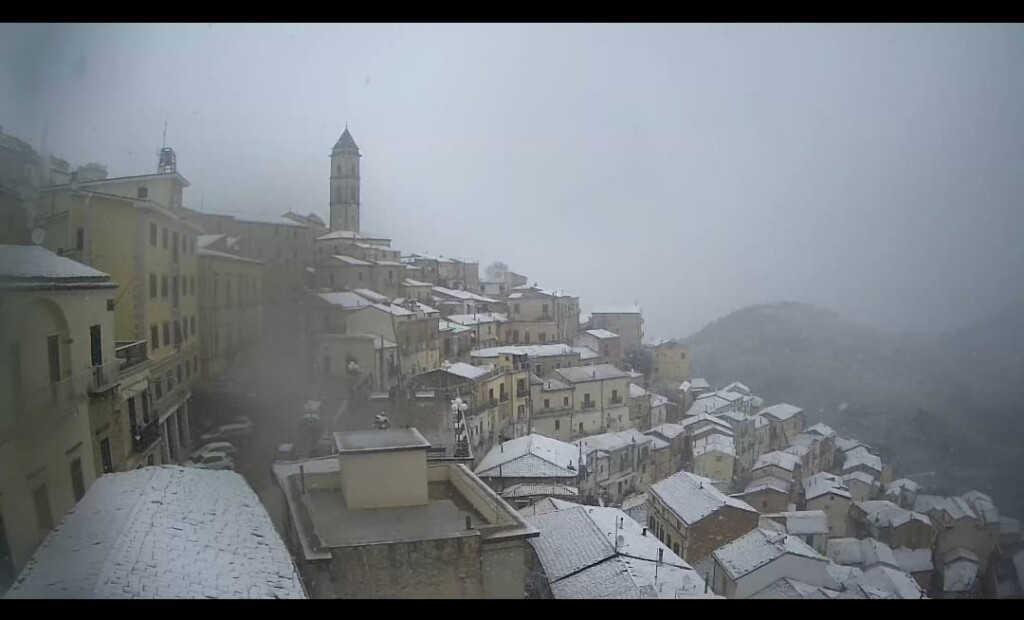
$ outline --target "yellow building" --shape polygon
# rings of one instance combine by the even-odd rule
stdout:
[[[5,589],[49,531],[84,494],[97,475],[90,429],[90,398],[100,395],[108,383],[102,371],[115,362],[113,315],[107,308],[118,292],[109,275],[57,255],[39,246],[0,246],[0,345],[5,353],[0,358],[0,375],[6,383],[0,393],[0,549],[10,550],[0,558],[0,591]]]
[[[226,243],[226,235],[205,235],[200,238],[198,257],[199,332],[201,347],[201,372],[203,378],[213,378],[224,372],[238,356],[250,352],[262,341],[263,327],[263,264],[259,261],[240,257],[229,252]]]
[[[691,368],[688,350],[684,345],[668,340],[661,340],[653,345],[652,375],[651,380],[653,385],[670,384],[674,388],[682,382],[691,379]]]
[[[158,421],[161,437],[155,463],[167,463],[185,457],[190,437],[189,406],[192,379],[198,372],[197,235],[203,231],[182,217],[182,195],[189,182],[174,170],[173,152],[161,154],[162,173],[85,181],[41,188],[35,223],[45,231],[44,246],[110,274],[122,286],[113,304],[115,339],[128,343],[147,339],[152,410]]]

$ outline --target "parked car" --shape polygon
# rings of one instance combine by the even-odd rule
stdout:
[[[222,470],[234,470],[234,462],[230,457],[223,453],[212,452],[191,457],[184,462],[182,466],[205,469]]]
[[[191,457],[195,457],[203,454],[216,452],[225,454],[234,459],[237,451],[234,445],[229,442],[223,441],[219,441],[217,442],[207,443],[191,453]]]
[[[241,422],[236,421],[231,423],[220,426],[200,436],[200,440],[204,442],[211,442],[220,441],[231,438],[241,438],[249,435],[253,432],[253,427],[251,421]]]

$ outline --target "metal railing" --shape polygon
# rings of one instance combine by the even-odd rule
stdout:
[[[610,400],[610,404],[615,405],[617,405],[622,404],[623,400],[624,399],[620,396],[616,397],[612,397]]]
[[[530,390],[527,388],[517,388],[516,392],[516,396],[519,397],[528,397],[530,394]]]
[[[116,359],[99,365],[95,365],[91,367],[89,390],[94,393],[106,391],[116,385],[119,377],[119,372],[121,361]]]
[[[124,371],[149,361],[148,354],[148,341],[144,340],[136,341],[119,341],[115,342],[115,356],[119,363],[119,370]]]
[[[500,402],[504,402],[508,401],[509,397],[508,393],[504,392],[499,395],[499,400]]]
[[[592,409],[596,408],[596,401],[584,401],[582,404],[582,408],[585,409]]]
[[[154,417],[150,422],[141,427],[137,427],[133,433],[132,440],[132,449],[137,454],[143,454],[161,437],[160,430],[160,424],[157,418]]]

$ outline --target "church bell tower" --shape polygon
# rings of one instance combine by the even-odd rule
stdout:
[[[330,230],[346,230],[360,232],[360,175],[359,168],[361,153],[346,125],[345,130],[334,146],[331,156],[330,195]]]

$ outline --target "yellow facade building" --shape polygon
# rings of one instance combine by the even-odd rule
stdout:
[[[100,394],[108,382],[95,368],[108,368],[115,362],[113,317],[107,306],[117,295],[117,286],[108,275],[37,246],[4,246],[0,246],[0,341],[4,354],[0,358],[0,374],[5,384],[0,393],[0,547],[9,551],[0,558],[0,592],[6,588],[46,535],[75,504],[97,476],[90,427],[90,400]]]

